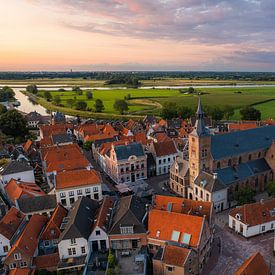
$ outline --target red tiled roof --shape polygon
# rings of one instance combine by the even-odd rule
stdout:
[[[171,206],[171,211],[174,212],[178,213],[195,215],[202,216],[202,217],[205,215],[209,221],[212,215],[213,207],[213,206],[212,202],[197,201],[178,197],[173,196],[155,195],[154,198],[153,203],[154,201],[153,208],[156,209],[166,211],[167,211],[168,207],[168,203],[170,203],[172,207]]]
[[[186,260],[190,252],[190,250],[186,248],[182,247],[173,246],[171,245],[167,245],[164,249],[163,257],[162,260],[165,264],[170,265],[176,266],[183,267]]]
[[[4,187],[7,194],[10,199],[15,203],[16,200],[22,197],[26,197],[33,198],[31,197],[41,196],[45,195],[45,193],[38,185],[34,183],[30,183],[21,181],[16,181],[15,179],[11,179],[5,187]]]
[[[164,142],[171,141],[171,138],[166,135],[168,134],[164,133],[160,132],[162,133],[156,133],[154,136],[158,143],[159,142]]]
[[[27,268],[15,268],[17,269],[13,269],[9,271],[9,275],[29,275],[34,274],[35,270],[34,270]]]
[[[234,274],[237,275],[269,275],[270,273],[269,267],[268,266],[262,255],[258,252],[248,258]]]
[[[53,124],[49,125],[42,125],[39,127],[41,132],[42,132],[43,137],[52,136],[54,134],[65,134],[66,132],[66,125],[64,124]]]
[[[11,208],[1,220],[0,223],[0,233],[8,239],[10,240],[13,236],[17,230],[20,225],[23,221],[25,217],[25,215],[14,207],[11,207]]]
[[[162,119],[158,122],[159,126],[165,126],[166,128],[167,124],[167,121],[163,119]]]
[[[147,139],[145,133],[141,132],[136,134],[135,133],[134,138],[135,142],[138,142],[142,144],[142,145],[146,145],[147,143]]]
[[[275,199],[274,199],[266,201],[253,203],[251,204],[246,204],[242,206],[236,208],[230,211],[229,215],[235,218],[236,214],[240,214],[241,222],[250,226],[253,226],[275,220],[275,214],[271,215],[270,211],[275,209]]]
[[[30,219],[30,220],[21,235],[14,244],[12,248],[10,250],[6,257],[6,260],[11,256],[13,252],[18,250],[27,257],[33,257],[33,256],[38,244],[38,239],[41,231],[47,221],[47,217],[42,215],[34,214]]]
[[[232,123],[228,124],[228,130],[231,131],[239,131],[251,129],[259,127],[258,126],[256,121],[254,122],[241,122],[243,121],[236,123]]]
[[[82,169],[83,170],[78,170],[66,171],[58,173],[57,172],[56,179],[56,189],[62,189],[75,187],[80,186],[90,185],[97,184],[101,184],[102,182],[101,176],[99,172],[93,169],[92,170]]]
[[[26,152],[28,152],[28,151],[31,147],[33,143],[33,141],[29,139],[27,141],[23,146],[23,150]]]
[[[172,212],[165,211],[153,209],[149,213],[148,229],[149,231],[148,238],[157,239],[164,241],[171,241],[173,231],[177,231],[180,232],[178,242],[182,244],[182,240],[184,233],[191,235],[190,246],[197,247],[199,244],[201,232],[202,232],[204,223],[204,218],[202,217],[183,214]],[[159,231],[159,237],[157,237],[157,231]]]
[[[108,142],[101,145],[100,148],[99,152],[101,155],[105,155],[106,154],[111,150],[113,144],[114,146],[117,145],[124,145],[128,142],[128,138],[125,139],[112,142]]]
[[[54,253],[52,254],[44,255],[35,257],[33,263],[37,270],[38,269],[44,269],[57,267],[58,264],[60,259],[59,260],[59,255],[58,253]]]
[[[63,206],[59,205],[55,208],[55,209],[50,218],[41,236],[41,239],[44,240],[54,240],[59,238],[60,232],[61,234],[60,227],[63,219],[67,214],[68,212]]]
[[[175,154],[177,153],[177,150],[173,141],[172,140],[165,142],[161,142],[153,143],[157,158],[158,157],[165,156]]]

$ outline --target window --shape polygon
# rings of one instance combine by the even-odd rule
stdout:
[[[77,195],[82,195],[82,190],[77,190]]]
[[[3,249],[4,253],[7,253],[9,249],[8,246],[3,246]]]
[[[170,162],[170,157],[168,157],[168,162]]]
[[[129,167],[126,167],[126,172],[130,171],[129,170]]]
[[[66,196],[65,192],[61,192],[60,194],[60,198],[62,198],[66,197]]]
[[[69,196],[74,196],[74,191],[69,191]]]
[[[250,153],[248,158],[250,162],[251,158],[252,160],[252,155]]]
[[[16,263],[13,263],[9,264],[9,269],[15,269],[16,267]]]
[[[258,153],[258,158],[261,158],[261,152]]]
[[[74,198],[70,198],[70,204],[72,204],[76,201],[75,200]]]
[[[96,236],[99,236],[101,232],[99,231],[101,230],[96,230]]]
[[[85,190],[86,194],[87,194],[91,193],[91,189],[90,188],[86,188]]]
[[[139,165],[136,165],[136,169],[139,169]]]
[[[133,226],[126,226],[124,227],[120,227],[121,234],[133,234]]]
[[[21,260],[21,255],[19,253],[15,253],[14,255],[14,259],[17,260]]]
[[[265,226],[262,226],[262,231],[265,231]]]
[[[163,159],[163,163],[166,163],[166,159]]]
[[[144,172],[141,173],[142,177],[144,176]]]
[[[20,267],[22,268],[27,267],[27,263],[24,261],[22,262],[20,262]]]
[[[141,166],[142,170],[144,168],[144,164],[142,162]]]
[[[198,188],[196,186],[195,190],[195,194],[198,195]]]
[[[200,197],[203,198],[203,191],[201,189],[200,193]]]
[[[76,255],[76,250],[73,246],[73,248],[69,248],[68,250],[68,254],[71,256],[72,255]]]
[[[140,173],[136,174],[136,177],[139,178],[140,174],[138,174]]]
[[[46,247],[50,246],[50,242],[47,240],[45,240],[44,243],[45,247]]]
[[[159,161],[159,164],[161,164],[161,158]]]
[[[77,239],[73,238],[71,240],[71,245],[75,245],[76,244],[76,240]]]
[[[220,162],[217,162],[217,169],[220,169],[221,167],[221,166]]]
[[[99,199],[99,194],[97,193],[94,194],[94,199],[97,200]]]
[[[93,192],[98,192],[98,187],[93,187]]]
[[[160,234],[160,232],[161,231],[157,230],[156,235],[157,238],[159,238]]]
[[[124,169],[122,168],[120,170],[122,174],[124,171]]]
[[[207,156],[207,149],[205,148],[206,149],[202,149],[202,158],[208,157]]]
[[[232,164],[232,160],[230,158],[228,161],[228,166],[230,167]]]
[[[206,201],[209,201],[209,194],[207,192],[206,197]]]
[[[238,163],[241,164],[242,162],[242,157],[239,157],[239,159]]]
[[[84,245],[82,248],[81,246],[81,253],[84,254],[86,253]]]
[[[271,223],[271,229],[273,229],[273,223]]]
[[[67,199],[61,199],[61,203],[64,207],[65,206],[67,205],[66,200]]]
[[[171,266],[166,266],[166,269],[170,272],[174,271],[173,270],[173,267]]]

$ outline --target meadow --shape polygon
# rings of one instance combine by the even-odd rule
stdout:
[[[118,113],[113,109],[113,105],[116,99],[124,99],[124,97],[130,95],[128,114],[136,114],[136,115],[148,113],[159,115],[161,107],[165,102],[172,102],[176,105],[180,105],[187,106],[191,108],[196,108],[198,97],[195,95],[182,93],[179,89],[114,89],[110,90],[92,90],[93,96],[93,100],[87,100],[86,96],[86,92],[84,89],[82,95],[78,95],[74,92],[70,91],[51,91],[52,96],[60,95],[61,99],[61,104],[68,108],[67,99],[83,100],[86,101],[89,108],[93,109],[94,104],[96,99],[101,99],[105,107],[104,113],[113,114]],[[240,108],[247,105],[253,105],[262,112],[262,117],[263,119],[271,117],[275,119],[275,87],[234,87],[226,88],[223,87],[219,88],[204,88],[196,89],[202,93],[201,98],[204,106],[218,106],[222,107],[226,105],[233,106],[236,110],[233,119],[240,119],[239,110]],[[43,96],[43,91],[40,91],[38,95]]]

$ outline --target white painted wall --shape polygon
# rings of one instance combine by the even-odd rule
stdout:
[[[176,154],[166,155],[168,156],[157,157],[157,156],[155,157],[156,165],[156,175],[168,174],[170,170],[170,168],[174,162],[175,160],[179,155],[177,152]],[[161,163],[158,162],[161,160]],[[169,161],[167,160],[170,159]]]
[[[62,240],[62,241],[58,243],[58,247],[59,255],[60,259],[65,259],[74,257],[78,257],[86,255],[89,253],[88,247],[88,243],[86,239],[82,238],[76,238],[76,244],[71,245],[71,239],[66,240]],[[76,250],[76,254],[74,255],[69,255],[68,250],[69,248],[73,248],[73,246]],[[85,247],[85,254],[82,253],[81,248],[81,247]]]
[[[34,183],[35,181],[34,172],[33,170],[29,170],[31,171],[27,171],[18,173],[9,174],[7,175],[3,175],[2,174],[1,179],[5,186],[10,180],[10,179],[21,180],[21,181]]]
[[[105,240],[106,242],[106,246],[107,250],[109,247],[109,243],[108,236],[105,231],[101,229],[101,228],[97,226],[92,232],[89,238],[89,245],[91,252],[92,250],[92,241],[98,241],[98,246],[100,251],[101,249],[100,244],[100,240]],[[100,235],[96,235],[96,231],[98,230],[100,231]]]
[[[1,234],[0,235],[0,257],[2,257],[8,254],[8,252],[4,252],[4,251],[3,247],[6,246],[8,246],[8,251],[10,250],[11,246],[10,247],[10,242],[6,237]]]

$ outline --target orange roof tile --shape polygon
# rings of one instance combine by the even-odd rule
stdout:
[[[162,126],[167,127],[167,121],[163,119],[162,119],[158,122],[159,126]]]
[[[171,138],[166,135],[168,134],[164,133],[160,132],[162,133],[156,133],[155,136],[154,136],[158,143],[159,142],[164,142],[171,141]]]
[[[1,220],[0,223],[0,233],[8,239],[10,240],[13,236],[17,230],[18,228],[25,218],[25,215],[14,207],[11,207],[11,208]]]
[[[182,240],[184,233],[191,234],[190,245],[191,246],[196,248],[199,244],[201,232],[202,232],[204,223],[204,218],[202,217],[183,214],[173,212],[169,212],[155,209],[152,209],[149,213],[148,229],[149,231],[148,238],[157,239],[164,241],[171,241],[173,231],[177,231],[180,232],[178,242],[183,244]],[[159,235],[157,238],[157,233],[159,230]]]
[[[177,152],[177,150],[173,141],[171,139],[170,141],[160,142],[155,142],[153,143],[157,158],[158,157],[169,155],[176,154]]]
[[[27,141],[23,146],[23,150],[26,152],[28,152],[31,147],[33,143],[33,141],[29,139]]]
[[[37,196],[41,196],[45,195],[45,193],[38,185],[34,183],[30,183],[21,181],[16,181],[15,179],[11,179],[5,187],[4,187],[7,194],[10,199],[15,203],[16,200],[22,197],[27,197],[31,198]]]
[[[25,254],[25,256],[33,257],[34,254],[38,244],[38,239],[41,231],[47,221],[47,217],[42,215],[40,215],[34,214],[30,219],[24,230],[21,235],[14,244],[12,248],[10,250],[6,257],[6,261],[15,251],[20,251],[20,253]]]
[[[34,274],[34,270],[27,268],[15,268],[17,269],[13,269],[9,271],[9,275],[27,275]]]
[[[63,206],[59,205],[55,208],[55,209],[50,218],[41,236],[41,239],[44,240],[51,240],[58,239],[61,232],[60,229],[61,224],[63,219],[67,214],[68,212]]]
[[[43,137],[52,136],[54,134],[61,134],[66,133],[66,125],[64,124],[53,124],[49,125],[42,125],[39,127],[41,132],[42,132]]]
[[[166,264],[176,266],[183,267],[186,260],[191,250],[183,247],[179,247],[170,245],[167,245],[164,249],[164,251],[162,261]]]
[[[75,187],[89,185],[97,184],[101,184],[102,182],[101,176],[99,172],[93,169],[92,170],[82,169],[83,170],[78,170],[66,171],[58,173],[57,172],[56,179],[56,189],[62,189]]]
[[[258,126],[256,121],[254,122],[245,122],[241,121],[237,123],[232,123],[228,124],[228,130],[231,131],[239,131],[251,129],[259,127]]]
[[[270,273],[270,271],[268,266],[262,255],[258,252],[248,258],[234,274],[237,275],[257,275],[261,274],[262,275],[269,275]]]
[[[271,200],[249,204],[244,205],[231,210],[229,213],[230,216],[234,217],[237,215],[235,214],[240,214],[241,222],[250,226],[253,226],[275,220],[275,215],[271,215],[270,211],[275,209],[275,199],[271,199]]]
[[[50,268],[57,267],[58,264],[60,259],[59,260],[59,255],[58,253],[54,253],[52,254],[44,255],[35,257],[34,259],[34,263],[33,263],[37,270],[38,269],[45,269]]]
[[[147,143],[147,138],[145,134],[146,133],[141,133],[143,132],[139,133],[138,133],[134,135],[134,138],[135,142],[138,142],[142,144],[142,145],[146,145]]]

